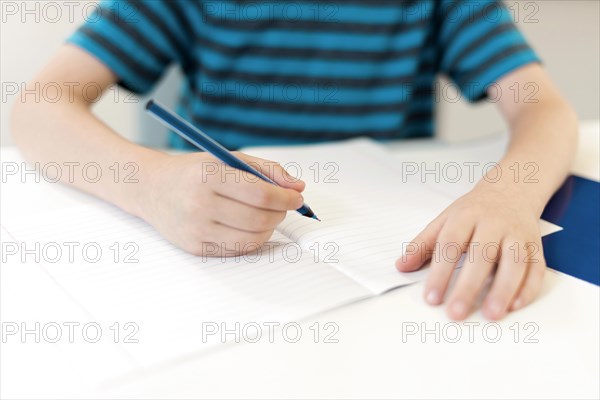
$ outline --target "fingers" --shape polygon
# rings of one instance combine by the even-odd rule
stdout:
[[[396,268],[401,272],[409,272],[414,271],[420,268],[430,259],[434,249],[436,241],[440,231],[446,220],[446,217],[442,214],[433,221],[410,242],[407,245],[404,253],[396,262]]]
[[[482,306],[483,315],[490,320],[499,320],[509,312],[522,308],[531,303],[540,290],[546,268],[540,241],[528,242],[521,240],[506,239],[499,243],[488,239],[482,240],[475,237],[469,242],[470,230],[452,232],[449,228],[452,224],[448,221],[441,230],[437,239],[436,250],[432,258],[431,271],[425,285],[425,300],[431,304],[441,304],[453,271],[459,257],[458,252],[468,250],[465,262],[447,302],[447,315],[456,320],[463,320],[468,316],[493,269],[497,263],[498,267],[491,287]],[[452,255],[445,252],[443,256],[438,255],[445,244],[454,243],[455,250]]]
[[[535,242],[532,242],[532,246],[528,246],[529,251],[527,260],[528,266],[527,272],[525,278],[512,303],[509,310],[514,311],[523,308],[531,303],[539,293],[543,283],[543,279],[546,271],[546,265],[540,240],[536,240]]]
[[[218,197],[214,200],[214,205],[209,211],[211,220],[235,229],[248,232],[259,233],[274,229],[286,216],[286,212],[263,209],[258,209],[248,205],[232,199],[218,195],[214,195]]]
[[[524,241],[508,240],[503,241],[501,255],[494,281],[486,298],[483,305],[483,312],[487,319],[498,320],[505,316],[511,303],[525,276],[527,265],[527,256],[525,253],[526,249]]]
[[[496,242],[488,237],[478,236],[477,228],[473,235],[473,240],[470,242],[467,257],[459,274],[457,281],[448,299],[447,313],[452,319],[459,320],[465,319],[471,311],[478,295],[498,259],[500,251],[500,243]]]
[[[441,230],[437,241],[435,253],[432,258],[431,269],[426,282],[424,295],[426,300],[429,304],[436,305],[441,304],[443,299],[453,272],[463,253],[467,250],[468,244],[472,234],[472,229],[461,229],[459,224],[455,224],[450,221],[448,221]],[[466,226],[472,226],[470,223]]]
[[[282,187],[295,190],[300,192],[304,190],[305,184],[303,181],[290,175],[280,164],[273,161],[263,159],[240,153],[236,153],[237,156],[241,158],[254,168],[256,169],[273,180]]]
[[[236,179],[232,176],[229,180],[222,181],[215,179],[209,182],[214,192],[221,196],[229,198],[256,208],[278,211],[294,210],[300,208],[303,203],[303,197],[297,190],[282,188],[261,180],[254,181],[250,181],[243,179]]]

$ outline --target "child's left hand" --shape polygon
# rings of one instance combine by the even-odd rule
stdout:
[[[507,312],[519,309],[532,302],[540,289],[546,267],[542,249],[538,220],[541,210],[531,205],[532,201],[520,194],[517,187],[495,187],[489,184],[480,184],[469,193],[453,203],[423,230],[409,245],[405,254],[395,264],[402,273],[420,269],[431,258],[431,269],[425,287],[424,295],[427,302],[433,305],[442,304],[452,274],[462,254],[466,252],[466,258],[455,284],[447,299],[447,313],[454,320],[463,320],[470,314],[487,279],[497,266],[491,287],[482,305],[483,315],[492,320],[502,319]]]

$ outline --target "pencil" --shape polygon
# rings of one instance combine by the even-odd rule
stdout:
[[[205,133],[180,117],[159,104],[151,99],[146,105],[146,111],[164,125],[200,149],[211,154],[230,167],[244,171],[253,175],[269,183],[279,186],[272,180],[237,157],[220,144]],[[306,217],[321,221],[307,204],[303,204],[300,208],[295,211]]]

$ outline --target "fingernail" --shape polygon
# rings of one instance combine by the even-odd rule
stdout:
[[[496,300],[490,300],[488,304],[487,303],[487,308],[488,312],[492,318],[499,318],[502,316],[503,312],[503,308],[500,302]]]
[[[433,289],[429,290],[426,296],[426,301],[431,305],[438,305],[440,302],[440,295],[438,290],[436,289]]]
[[[520,309],[523,305],[523,300],[520,298],[519,298],[514,301],[512,308],[514,310]]]
[[[296,204],[297,204],[297,208],[303,207],[302,206],[304,202],[304,200],[302,196],[300,196],[297,201]]]
[[[457,300],[459,301],[455,301],[451,306],[451,310],[450,308],[451,313],[455,319],[462,319],[466,318],[467,314],[467,307],[465,302],[461,300]]]

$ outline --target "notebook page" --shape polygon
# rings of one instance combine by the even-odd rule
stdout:
[[[226,259],[197,257],[181,251],[160,237],[152,227],[114,207],[99,202],[93,206],[87,205],[23,220],[5,227],[17,241],[32,249],[38,244],[45,254],[38,264],[65,290],[106,330],[114,323],[135,323],[124,334],[139,328],[134,337],[140,343],[132,344],[118,343],[142,366],[195,353],[221,342],[220,334],[202,338],[203,324],[215,323],[233,330],[236,325],[275,323],[282,325],[370,295],[368,291],[349,278],[315,258],[313,254],[302,251],[299,246],[280,234],[274,234],[266,250],[243,257]],[[72,258],[63,243],[75,243]],[[56,262],[47,262],[58,254],[57,248],[61,249],[62,257]],[[237,340],[232,333],[226,340]],[[246,334],[254,334],[251,328]]]
[[[396,170],[388,167],[384,161],[389,155],[382,146],[366,139],[353,141],[316,146],[312,145],[292,148],[253,148],[246,150],[250,154],[278,161],[292,173],[306,181],[307,185],[304,195],[306,201],[323,222],[317,222],[290,212],[278,228],[283,234],[317,255],[321,260],[330,264],[366,287],[375,294],[422,279],[424,271],[407,274],[398,273],[393,264],[402,253],[404,244],[408,242],[452,202],[451,198],[432,191],[423,185],[402,182]]]
[[[371,190],[362,190],[360,201],[350,192],[337,189],[334,196],[311,196],[311,205],[319,210],[319,214],[323,221],[322,225],[317,227],[305,218],[291,213],[278,227],[281,232],[307,249],[317,253],[323,261],[331,264],[376,294],[384,292],[390,289],[417,281],[424,277],[424,271],[403,274],[397,271],[394,266],[395,261],[402,254],[404,245],[415,237],[429,221],[447,206],[448,201],[424,200],[421,196],[430,194],[414,191],[391,190],[387,198]]]

